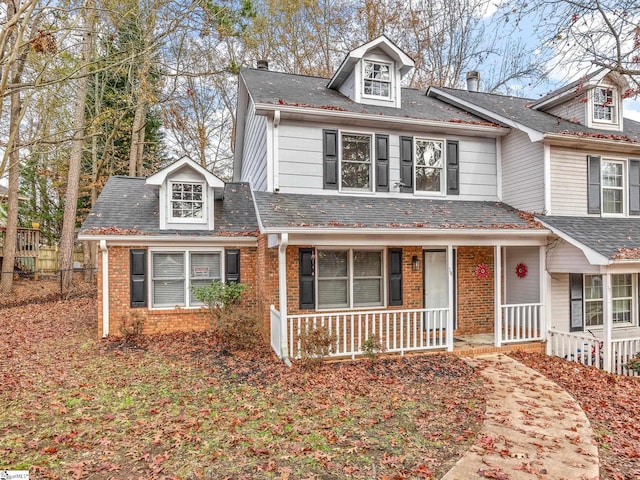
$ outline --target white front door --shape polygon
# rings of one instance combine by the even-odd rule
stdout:
[[[426,309],[437,309],[449,307],[449,281],[447,269],[447,251],[443,249],[441,250],[424,250],[424,304]]]

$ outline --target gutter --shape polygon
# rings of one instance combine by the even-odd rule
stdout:
[[[287,311],[287,294],[286,269],[287,265],[286,256],[286,251],[288,244],[288,233],[283,233],[280,237],[280,242],[278,250],[278,268],[279,290],[279,301],[281,324],[281,345],[282,359],[285,364],[290,367],[292,366],[289,356],[288,347],[288,331],[286,323]],[[282,321],[284,318],[284,325],[282,325]]]
[[[548,133],[544,134],[544,140],[556,144],[574,146],[578,141],[582,146],[585,144],[592,144],[600,146],[604,148],[613,148],[618,151],[624,151],[637,153],[640,152],[640,143],[610,139],[579,135],[577,131],[575,135],[569,132],[564,134]],[[614,136],[628,137],[625,132],[612,130],[609,134]],[[609,135],[603,132],[604,136]],[[597,135],[600,133],[594,133]]]
[[[297,227],[267,228],[261,229],[262,234],[271,234],[300,233],[314,235],[339,234],[364,235],[362,234],[391,235],[395,236],[402,235],[430,235],[463,236],[475,235],[490,236],[496,236],[500,238],[527,235],[544,237],[550,233],[550,229],[518,228],[483,228],[485,229],[471,228],[467,229],[461,228],[452,229],[448,228],[431,229],[425,228],[391,228],[357,227],[333,227],[319,228]]]
[[[109,279],[108,256],[108,250],[106,244],[106,240],[102,239],[99,243],[99,248],[102,254],[102,306],[103,328],[102,337],[105,338],[109,335]]]
[[[243,244],[253,245],[257,244],[257,237],[250,235],[242,236],[186,236],[146,235],[142,234],[136,235],[106,235],[84,234],[80,233],[77,240],[86,241],[108,241],[112,245],[147,245],[151,242],[158,242],[182,244],[186,242],[193,243],[212,244],[216,245]]]
[[[591,265],[611,265],[612,261],[603,255],[583,244],[564,232],[546,223],[537,217],[534,218],[551,231],[555,235],[582,251],[585,256]]]
[[[261,103],[255,104],[256,114],[266,114],[266,112],[272,112],[279,111],[282,116],[285,114],[293,114],[326,117],[331,119],[364,120],[387,123],[391,120],[395,125],[418,126],[451,130],[459,130],[465,132],[477,132],[486,134],[490,133],[494,136],[503,136],[509,133],[510,129],[498,126],[479,125],[472,123],[464,123],[428,120],[402,117],[393,117],[386,115],[360,113],[354,112],[308,107],[299,107],[286,105]]]

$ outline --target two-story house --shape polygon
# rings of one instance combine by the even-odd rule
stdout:
[[[271,345],[281,358],[299,355],[300,336],[310,329],[324,328],[333,338],[332,355],[357,356],[372,338],[389,352],[455,348],[458,339],[471,335],[490,340],[491,347],[534,345],[538,350],[548,337],[549,352],[577,359],[586,342],[599,351],[599,345],[585,329],[604,339],[610,365],[613,353],[640,348],[628,339],[637,334],[639,311],[640,239],[635,235],[640,203],[640,126],[622,118],[622,94],[627,85],[621,77],[602,71],[536,101],[477,92],[477,77],[470,75],[468,91],[433,87],[425,91],[401,87],[403,77],[412,69],[414,61],[384,35],[350,52],[330,80],[269,71],[266,61],[239,74],[234,182],[226,186],[196,165],[183,160],[147,179],[111,178],[82,229],[81,238],[102,242],[100,313],[102,334],[118,333],[104,324],[135,314],[168,321],[146,331],[202,327],[192,319],[202,315],[201,307],[188,295],[198,273],[198,250],[221,261],[204,278],[235,279],[226,272],[226,252],[242,252],[236,269],[252,272],[241,279],[252,286],[253,299],[271,330]],[[161,269],[168,260],[177,261],[174,278]],[[207,191],[206,201],[195,197]]]

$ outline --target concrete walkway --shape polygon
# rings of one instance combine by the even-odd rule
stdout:
[[[510,480],[552,479],[583,480],[599,479],[599,458],[589,421],[576,401],[564,390],[535,371],[500,353],[466,359],[482,376],[488,389],[486,415],[479,435],[472,447],[441,480],[493,479]]]

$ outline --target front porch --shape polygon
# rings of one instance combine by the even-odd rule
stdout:
[[[548,333],[547,354],[591,366],[621,375],[630,376],[640,376],[625,366],[640,350],[640,327],[613,329],[610,340],[607,345],[603,329],[584,332],[568,332],[555,329],[550,329]]]
[[[311,333],[320,334],[330,339],[331,345],[327,356],[331,358],[354,358],[373,353],[381,353],[405,355],[409,353],[437,351],[471,355],[512,349],[514,347],[544,341],[543,304],[524,304],[502,305],[497,316],[495,333],[457,335],[454,327],[453,316],[450,308],[428,309],[408,309],[348,312],[329,312],[283,316],[275,307],[271,306],[271,346],[280,358],[301,358],[304,354],[305,337]]]

